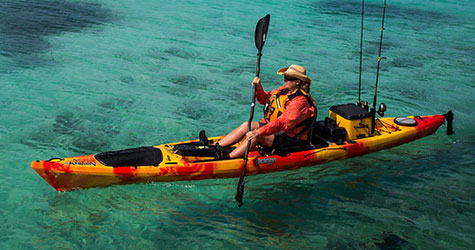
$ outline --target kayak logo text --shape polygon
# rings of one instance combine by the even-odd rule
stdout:
[[[64,162],[65,165],[90,165],[95,166],[98,164],[95,162],[87,162],[74,160],[70,162]]]
[[[277,162],[276,158],[266,158],[262,159],[257,159],[256,161],[256,165],[265,164],[270,165]]]

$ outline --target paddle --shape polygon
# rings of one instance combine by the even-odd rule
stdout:
[[[269,23],[270,19],[270,15],[266,15],[265,17],[261,18],[258,22],[256,26],[255,35],[255,44],[258,51],[257,55],[256,76],[259,77],[260,71],[260,61],[262,54],[262,49],[266,40]],[[238,203],[238,207],[242,206],[242,201],[243,197],[244,189],[245,178],[249,151],[250,151],[251,141],[248,141],[247,147],[245,152],[244,163],[240,179],[238,185],[237,189],[237,193],[235,199]],[[254,113],[256,92],[254,84],[251,92],[253,92],[252,96],[251,109],[250,117],[248,123],[248,131],[251,131],[251,124],[253,119]]]

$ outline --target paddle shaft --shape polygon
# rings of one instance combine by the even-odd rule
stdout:
[[[257,56],[256,73],[256,77],[259,77],[260,71],[260,64],[262,53],[262,49],[266,40],[267,32],[269,24],[270,15],[266,15],[265,17],[261,18],[258,22],[256,26],[255,37],[255,44],[258,51]],[[248,158],[249,153],[251,146],[251,141],[249,140],[246,148],[243,167],[238,185],[236,194],[235,199],[238,203],[238,207],[242,206],[243,195],[244,191],[245,177],[247,168]],[[248,123],[248,132],[252,131],[251,130],[251,126],[254,114],[256,93],[256,87],[254,83],[252,89],[253,94],[252,95],[251,110],[250,117]]]
[[[235,198],[238,203],[238,207],[242,206],[242,200],[244,192],[245,177],[246,173],[248,160],[248,156],[251,146],[251,141],[248,141],[246,150],[245,152],[243,168],[240,179],[238,184],[237,193]],[[253,84],[252,90],[253,94],[252,95],[251,108],[250,117],[248,121],[248,132],[251,131],[251,126],[254,114],[255,105],[256,89],[255,85]],[[257,59],[256,72],[256,77],[259,77],[260,71],[260,62],[262,54],[259,51]]]

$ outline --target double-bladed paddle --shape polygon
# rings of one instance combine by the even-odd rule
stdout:
[[[270,19],[270,15],[266,15],[265,17],[261,18],[258,22],[256,26],[255,35],[255,44],[258,51],[257,56],[256,77],[259,77],[260,71],[260,61],[262,54],[262,49],[266,40],[269,23]],[[240,179],[238,185],[237,189],[237,193],[235,199],[238,203],[238,207],[242,206],[243,195],[244,191],[245,178],[249,151],[250,151],[251,141],[248,141],[247,147],[245,152],[244,163]],[[255,104],[256,90],[254,83],[252,89],[253,94],[252,95],[251,110],[250,117],[248,123],[248,132],[251,131],[251,124],[253,119],[254,113]]]

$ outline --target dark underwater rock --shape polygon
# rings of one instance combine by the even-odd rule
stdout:
[[[27,1],[0,1],[0,51],[2,51],[2,55],[12,58],[18,67],[29,67],[44,66],[46,59],[34,54],[43,52],[51,48],[51,44],[47,40],[48,36],[59,34],[63,32],[79,32],[84,29],[95,25],[99,25],[110,22],[114,19],[111,11],[96,3],[90,3],[69,1],[51,0],[31,0]]]

